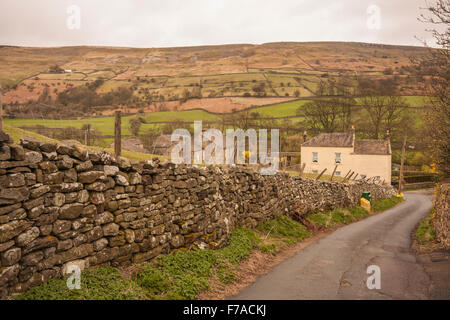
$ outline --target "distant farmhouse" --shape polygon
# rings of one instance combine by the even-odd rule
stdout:
[[[302,163],[307,163],[303,172],[308,173],[320,174],[326,167],[326,174],[331,175],[336,165],[335,176],[345,176],[350,170],[355,172],[354,178],[358,174],[357,179],[365,179],[374,177],[378,177],[379,181],[391,184],[391,147],[388,133],[385,140],[356,140],[354,129],[353,131],[341,133],[327,133],[321,134],[303,143],[301,149],[301,155]]]
[[[145,153],[149,153],[148,150],[145,149],[142,142],[138,139],[137,138],[133,139],[129,139],[123,140],[121,141],[122,149],[134,152]],[[110,148],[114,148],[114,142],[110,144]]]

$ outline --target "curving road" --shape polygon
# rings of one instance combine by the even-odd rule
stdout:
[[[415,254],[410,251],[411,241],[411,233],[416,225],[429,211],[432,205],[430,195],[413,192],[405,194],[406,201],[399,205],[382,213],[343,227],[298,252],[295,256],[279,264],[269,273],[261,277],[255,282],[230,299],[284,299],[288,300],[297,299],[425,299],[429,298],[430,279],[422,267],[416,260]],[[376,265],[380,267],[381,275],[381,288],[369,290],[366,284],[368,276],[366,268],[371,265]]]

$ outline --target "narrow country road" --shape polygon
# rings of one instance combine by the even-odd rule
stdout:
[[[405,193],[405,202],[387,211],[341,228],[300,251],[293,257],[279,264],[271,271],[230,299],[370,299],[428,299],[430,279],[420,264],[416,260],[414,253],[410,251],[411,241],[411,233],[416,225],[429,211],[432,205],[430,196],[416,192]],[[366,284],[368,276],[367,267],[372,265],[379,266],[381,271],[381,288],[369,290]]]

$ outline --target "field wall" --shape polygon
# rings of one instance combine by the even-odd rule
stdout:
[[[433,222],[437,240],[441,243],[446,250],[450,250],[450,233],[449,235],[450,225],[449,221],[450,219],[450,184],[449,183],[445,184],[442,184],[438,186],[435,202],[435,209]]]
[[[116,159],[108,153],[87,151],[78,145],[42,143],[31,140],[22,140],[20,145],[14,145],[6,134],[0,133],[0,297],[5,297],[60,276],[66,272],[69,263],[76,263],[81,269],[101,265],[119,266],[146,261],[180,248],[213,248],[225,246],[232,230],[238,226],[254,227],[258,224],[275,216],[286,213],[298,206],[303,214],[318,210],[352,206],[358,203],[362,191],[370,191],[374,199],[393,196],[394,191],[391,187],[365,183],[343,184],[317,181],[292,177],[284,173],[279,173],[273,176],[262,176],[251,168],[210,166],[200,168],[161,162],[156,159],[143,162],[133,162],[123,158]]]

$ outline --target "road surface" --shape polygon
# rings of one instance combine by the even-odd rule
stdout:
[[[412,192],[405,194],[405,202],[391,209],[358,222],[343,227],[298,252],[295,256],[279,264],[269,273],[261,277],[255,282],[230,299],[340,299],[427,299],[429,295],[430,277],[426,274],[422,265],[417,262],[415,254],[410,251],[411,241],[411,233],[418,222],[426,216],[432,206],[430,195]],[[366,283],[368,278],[373,274],[367,274],[367,268],[372,265],[379,266],[381,288],[369,290]]]

